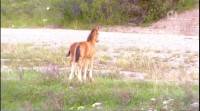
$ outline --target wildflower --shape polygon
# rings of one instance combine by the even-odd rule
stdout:
[[[163,101],[163,105],[168,104],[168,101]]]
[[[49,5],[47,8],[46,6],[46,10],[49,10],[50,9]]]
[[[155,98],[151,98],[151,101],[155,101],[156,99]]]
[[[97,107],[102,105],[102,103],[98,102],[95,103],[91,106],[93,107]]]
[[[46,19],[42,19],[43,22],[46,22],[48,20]]]

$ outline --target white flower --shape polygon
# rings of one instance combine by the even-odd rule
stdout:
[[[155,98],[151,98],[151,101],[155,101],[156,99]]]
[[[170,100],[165,100],[163,101],[163,105],[165,105],[169,103],[175,99],[168,99]]]
[[[169,102],[167,101],[163,101],[163,105],[167,104]]]
[[[49,10],[50,9],[49,5],[47,8],[46,6],[46,10]]]
[[[95,103],[91,106],[93,107],[97,107],[102,105],[102,103],[98,102]]]
[[[43,22],[46,22],[48,20],[46,19],[42,19]]]

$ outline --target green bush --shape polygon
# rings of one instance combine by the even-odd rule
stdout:
[[[161,1],[161,0],[160,1],[156,0],[150,0],[148,4],[149,4],[147,8],[147,14],[146,14],[144,22],[146,23],[151,22],[155,20],[159,20],[157,19],[164,17],[169,9],[171,8],[171,3],[166,0]]]
[[[172,9],[183,11],[189,9],[197,5],[199,0],[1,0],[2,5],[1,6],[1,17],[2,27],[32,27],[37,26],[35,27],[52,26],[57,27],[80,28],[87,28],[96,23],[104,25],[118,25],[122,24],[133,23],[138,25],[142,23],[150,23],[161,18],[165,16],[168,11]]]

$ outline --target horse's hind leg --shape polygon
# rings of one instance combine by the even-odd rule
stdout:
[[[85,60],[84,67],[84,71],[83,80],[86,81],[87,74],[88,66],[88,62],[89,61]]]
[[[76,67],[76,63],[72,62],[71,68],[71,72],[69,78],[69,80],[72,80],[74,77],[74,75]]]
[[[82,59],[80,59],[78,63],[78,75],[77,73],[78,79],[81,83],[82,81],[82,75],[83,63]]]
[[[78,68],[78,73],[77,77],[78,75],[78,79],[81,83],[82,81],[82,67],[80,65]]]

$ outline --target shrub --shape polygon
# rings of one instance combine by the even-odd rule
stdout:
[[[51,25],[60,27],[81,28],[87,28],[91,26],[91,24],[96,24],[96,23],[104,25],[118,25],[122,24],[133,23],[138,25],[142,23],[150,23],[161,18],[165,16],[168,11],[172,9],[180,11],[186,10],[192,8],[197,5],[199,0],[33,0],[2,0],[1,14],[2,18],[1,21],[3,27],[20,27],[47,26]]]

